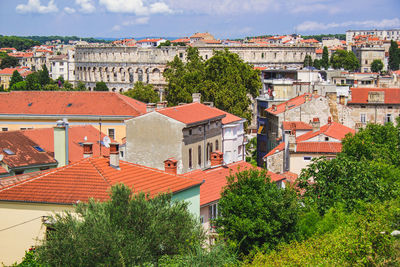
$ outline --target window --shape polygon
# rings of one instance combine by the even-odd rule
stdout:
[[[192,135],[192,130],[190,128],[189,133],[189,135]]]
[[[329,141],[329,137],[325,137],[325,141]]]
[[[210,220],[213,220],[217,218],[218,214],[218,209],[217,204],[213,204],[209,206],[209,216]]]
[[[361,123],[366,123],[366,114],[360,114],[360,119]]]
[[[108,131],[108,135],[111,139],[115,139],[115,129],[111,128],[109,128]]]
[[[386,114],[385,119],[385,123],[387,123],[392,121],[391,116],[391,114]]]
[[[189,169],[192,169],[192,149],[189,149]]]
[[[183,57],[183,53],[179,53],[179,57],[182,58]]]
[[[63,66],[64,64],[64,62],[60,62],[60,66]]]
[[[60,72],[64,72],[64,68],[60,68],[59,70]]]
[[[204,216],[200,216],[199,220],[200,218],[200,223],[203,224],[204,222]]]
[[[361,108],[366,108],[366,106],[365,105],[361,105]]]
[[[217,139],[215,142],[215,148],[217,152],[219,149],[219,144]]]
[[[198,164],[200,167],[202,162],[201,153],[202,155],[201,151],[201,147],[199,144],[198,149]]]
[[[8,131],[8,128],[4,127],[3,129],[2,127],[2,131]]]
[[[120,157],[123,158],[124,158],[124,152],[122,151],[120,151]]]
[[[309,161],[313,158],[309,156],[305,156],[303,159],[305,160],[303,161]]]
[[[238,153],[239,155],[242,154],[242,146],[238,146]]]
[[[41,152],[45,152],[45,150],[39,146],[33,146],[37,151]]]

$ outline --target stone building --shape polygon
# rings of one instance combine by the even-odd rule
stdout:
[[[374,123],[383,124],[389,122],[396,123],[396,118],[400,116],[400,88],[351,88],[351,94],[347,104],[352,110],[351,114],[352,118],[356,123],[357,127],[362,127],[369,123]]]
[[[75,75],[77,81],[83,81],[89,90],[93,89],[97,81],[104,81],[112,91],[126,91],[134,86],[135,82],[140,81],[154,85],[157,90],[161,90],[167,85],[163,75],[167,62],[172,61],[176,55],[182,60],[186,60],[186,47],[182,46],[175,46],[156,48],[144,48],[110,45],[77,45],[75,53]],[[231,46],[215,45],[197,46],[199,53],[205,60],[211,58],[214,50],[221,50],[227,48],[232,52],[238,54],[244,61],[256,66],[283,68],[286,67],[299,68],[303,66],[304,57],[309,54],[314,60],[315,56],[315,46],[305,44],[296,46],[290,45],[273,46],[265,45],[251,45]]]
[[[361,72],[371,72],[371,65],[374,60],[381,60],[383,64],[384,62],[384,66],[383,70],[387,70],[387,63],[385,60],[385,48],[381,46],[375,46],[372,45],[368,46],[361,46],[353,47],[353,51],[358,59],[360,63],[360,68]]]
[[[225,113],[217,109],[198,103],[191,103],[173,107],[157,109],[149,112],[143,115],[126,121],[127,132],[126,139],[126,152],[125,157],[127,161],[159,169],[165,169],[164,161],[171,158],[177,163],[177,172],[181,174],[192,170],[204,168],[210,166],[210,152],[222,150],[222,120],[225,116]]]
[[[373,35],[380,38],[380,39],[387,40],[395,40],[399,41],[400,39],[400,29],[396,29],[378,30],[374,29],[376,30],[350,30],[346,31],[346,41],[348,44],[354,42],[354,37],[361,35]]]

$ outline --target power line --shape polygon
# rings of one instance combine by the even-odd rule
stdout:
[[[33,219],[17,224],[11,226],[3,229],[0,229],[0,232],[16,227],[30,222],[43,217],[44,216],[41,216],[37,217]]]

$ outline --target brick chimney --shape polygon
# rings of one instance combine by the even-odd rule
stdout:
[[[110,157],[109,162],[110,166],[114,168],[119,170],[119,144],[117,143],[110,143]]]
[[[150,103],[146,104],[146,112],[151,112],[155,110],[156,110],[156,104],[154,103]]]
[[[313,132],[319,131],[320,129],[320,122],[319,118],[313,118],[312,122],[309,124],[311,124],[313,128]]]
[[[177,173],[177,163],[178,161],[174,158],[170,158],[166,160],[165,159],[164,164],[165,172],[176,175]]]
[[[83,143],[83,158],[88,158],[93,156],[93,143],[91,143],[85,142],[87,143]]]
[[[193,93],[192,95],[193,103],[201,103],[201,93]]]
[[[211,167],[218,166],[222,165],[223,163],[223,153],[219,151],[213,151],[215,152],[211,152]]]

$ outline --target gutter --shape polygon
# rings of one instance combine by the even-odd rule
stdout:
[[[19,119],[17,120],[26,119],[57,119],[61,118],[74,119],[99,120],[99,119],[108,120],[122,120],[129,119],[135,117],[135,116],[124,115],[118,116],[112,116],[106,115],[102,116],[96,115],[68,115],[60,114],[56,115],[56,114],[47,115],[33,114],[35,115],[25,114],[0,114],[0,118],[11,119]]]

